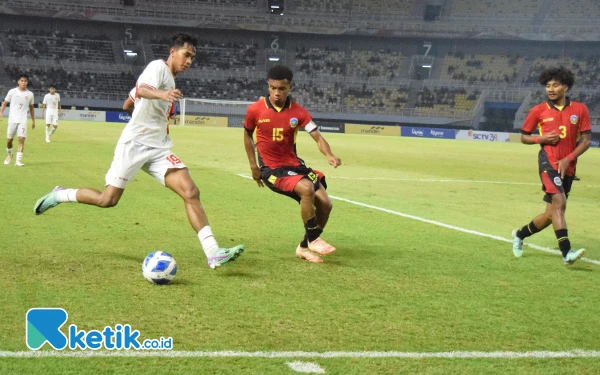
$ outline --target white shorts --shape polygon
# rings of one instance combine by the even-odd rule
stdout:
[[[7,139],[13,139],[15,136],[20,137],[26,138],[27,136],[27,124],[26,122],[24,123],[9,123],[7,129]]]
[[[57,126],[58,124],[58,117],[59,117],[57,113],[55,114],[46,113],[46,122],[47,126],[49,124]]]
[[[168,169],[178,168],[187,168],[180,159],[168,149],[150,147],[133,141],[123,143],[118,143],[115,149],[114,158],[110,168],[105,177],[106,185],[111,185],[119,188],[124,189],[128,183],[140,169],[149,174],[162,184],[165,185],[164,177]]]

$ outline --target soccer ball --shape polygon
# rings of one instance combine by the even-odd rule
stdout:
[[[148,255],[145,259],[142,265],[142,269],[143,275],[149,282],[160,285],[168,284],[175,277],[177,270],[176,260],[168,253],[163,251],[157,251]]]

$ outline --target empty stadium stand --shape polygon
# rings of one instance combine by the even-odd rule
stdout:
[[[444,57],[442,69],[441,80],[454,80],[474,82],[474,81],[487,82],[511,82],[515,81],[518,72],[525,59],[520,56],[490,55],[466,55],[462,53],[450,53]]]

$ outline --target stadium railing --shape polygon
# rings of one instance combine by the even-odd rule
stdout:
[[[84,72],[91,71],[89,72],[109,73],[132,72],[140,68],[127,64],[116,64],[96,63],[69,61],[61,61],[58,67],[55,59],[46,59],[42,58],[38,59],[32,59],[25,56],[20,58],[18,58],[11,56],[2,56],[3,62],[7,65],[18,65],[24,68],[42,68],[47,69],[53,67],[71,71]]]

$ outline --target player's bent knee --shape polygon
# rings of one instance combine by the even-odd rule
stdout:
[[[314,189],[312,189],[312,185],[310,188],[305,188],[295,189],[296,193],[300,196],[301,199],[307,199],[313,201],[314,201],[315,197]]]
[[[306,179],[301,179],[296,185],[294,189],[294,190],[301,198],[306,199],[314,199],[315,195],[314,187],[312,183],[308,180]]]
[[[199,200],[200,193],[198,188],[195,184],[190,187],[184,188],[179,194],[182,198],[183,199],[187,201],[190,200]]]
[[[566,200],[563,198],[556,198],[558,199],[553,199],[552,204],[552,210],[553,212],[560,211],[565,211],[566,209]]]

